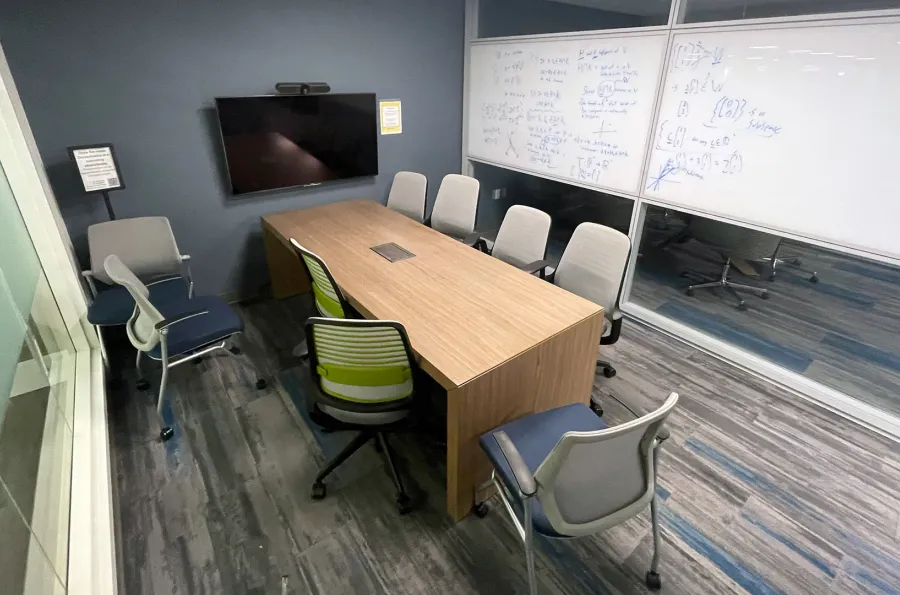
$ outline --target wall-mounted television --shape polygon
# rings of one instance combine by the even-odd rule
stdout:
[[[237,195],[293,187],[313,185],[337,180],[378,175],[376,100],[374,93],[373,94],[280,95],[243,97],[224,97],[215,99],[232,193]]]

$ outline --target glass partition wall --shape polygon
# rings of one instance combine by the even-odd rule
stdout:
[[[554,217],[547,259],[558,260],[576,224],[590,220],[628,232],[633,248],[619,304],[631,319],[650,325],[774,381],[795,393],[886,433],[900,436],[900,351],[896,339],[900,330],[900,262],[815,238],[781,232],[754,224],[672,207],[643,189],[611,192],[560,180],[541,172],[517,170],[469,154],[464,133],[464,170],[482,181],[478,230],[497,229],[508,206],[521,203],[542,209]],[[674,35],[692,31],[721,32],[827,24],[899,22],[900,0],[837,0],[828,2],[684,0],[638,2],[555,0],[529,0],[528,10],[512,11],[507,0],[469,0],[468,48],[502,38],[502,43],[619,36],[667,29],[666,63],[671,56]],[[477,111],[471,100],[469,55],[467,59],[467,120]],[[658,121],[666,75],[662,74],[652,121]],[[652,159],[643,157],[643,171],[646,176]]]
[[[4,593],[65,593],[67,575],[69,499],[71,471],[75,351],[14,197],[4,170],[0,167],[0,334],[0,507],[0,532],[3,536],[3,546],[0,550],[0,573],[3,577]]]

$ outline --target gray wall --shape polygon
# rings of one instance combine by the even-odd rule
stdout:
[[[200,293],[256,292],[267,276],[259,227],[261,214],[358,197],[385,201],[393,173],[407,168],[428,176],[432,200],[442,175],[460,170],[464,16],[464,0],[213,0],[118,2],[95,0],[5,0],[0,6],[0,38],[79,258],[86,264],[86,226],[107,219],[101,198],[84,196],[65,149],[70,145],[103,142],[114,143],[127,189],[110,194],[118,217],[165,215],[171,220],[181,251],[192,255],[194,272]],[[276,81],[324,80],[337,92],[375,92],[379,98],[403,100],[403,135],[379,136],[379,177],[303,190],[284,191],[236,199],[228,195],[212,99],[219,96],[269,93]]]
[[[478,31],[479,37],[493,37],[606,29],[622,27],[633,27],[660,23],[647,22],[639,16],[587,8],[580,6],[544,0],[480,0]],[[668,9],[661,22],[667,21]]]

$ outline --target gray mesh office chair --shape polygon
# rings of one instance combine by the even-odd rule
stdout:
[[[431,215],[426,221],[427,225],[440,232],[458,239],[465,239],[474,232],[478,203],[480,185],[478,180],[470,177],[457,174],[448,174],[443,179],[439,188]]]
[[[496,237],[490,247],[484,238],[478,238],[474,245],[482,251],[519,268],[531,270],[545,258],[548,237],[552,222],[551,218],[547,213],[531,207],[520,205],[515,205],[508,208]]]
[[[426,204],[427,188],[427,178],[422,174],[414,172],[402,171],[395,174],[387,201],[387,207],[401,213],[410,218],[421,223],[424,221]]]
[[[536,595],[534,555],[534,531],[551,538],[573,538],[601,532],[640,514],[650,505],[654,550],[651,564],[645,578],[648,587],[657,591],[662,584],[658,571],[660,541],[656,494],[659,449],[670,434],[663,424],[678,402],[678,395],[672,392],[659,409],[632,421],[610,428],[584,404],[578,403],[523,417],[480,436],[480,445],[494,467],[490,480],[478,489],[479,493],[494,483],[500,498],[524,545],[530,595]],[[476,492],[474,513],[479,516],[487,515],[487,507]]]
[[[617,306],[631,247],[629,238],[619,231],[596,223],[584,222],[577,226],[555,270],[547,265],[545,277],[556,285],[603,307],[605,316],[600,345],[610,345],[618,341],[624,316]],[[609,361],[597,359],[597,364],[607,378],[613,378],[617,372]],[[602,415],[603,411],[601,404],[593,400],[591,406],[597,414]]]
[[[732,282],[729,276],[733,258],[738,256],[751,260],[768,257],[776,251],[781,240],[778,236],[701,217],[693,217],[689,225],[689,233],[694,239],[720,253],[724,260],[720,275],[716,278],[701,276],[704,282],[688,286],[685,293],[692,297],[697,289],[705,289],[724,288],[738,300],[737,309],[746,310],[748,306],[739,291],[753,293],[763,299],[771,297],[768,290],[749,285]]]

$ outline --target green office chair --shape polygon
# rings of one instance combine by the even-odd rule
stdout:
[[[406,332],[401,323],[390,321],[347,319],[333,319],[314,317],[308,320],[305,327],[310,360],[309,416],[316,424],[333,431],[358,430],[358,434],[317,476],[312,488],[312,499],[321,500],[326,494],[325,478],[354,453],[374,438],[385,458],[397,491],[397,502],[400,514],[409,513],[412,507],[394,462],[394,455],[384,433],[403,427],[409,414],[414,392],[414,379],[418,370]]]
[[[358,314],[348,303],[324,261],[319,256],[303,247],[295,239],[291,238],[290,242],[304,264],[313,290],[316,308],[321,316],[329,318],[359,318]],[[308,343],[304,340],[293,349],[292,354],[296,357],[304,359],[308,356]]]

